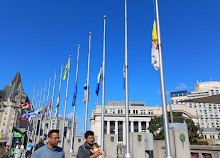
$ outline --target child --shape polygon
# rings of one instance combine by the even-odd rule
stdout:
[[[96,153],[94,152],[99,151],[101,154],[102,152],[97,143],[93,143],[93,149],[89,150],[93,153]],[[104,158],[104,155],[101,155],[96,158]]]

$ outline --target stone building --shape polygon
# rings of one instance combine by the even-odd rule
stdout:
[[[118,145],[125,145],[126,141],[125,139],[126,135],[125,130],[125,102],[123,101],[108,101],[106,106],[105,107],[104,133],[107,134],[113,134],[117,135],[118,139]],[[147,129],[149,125],[149,123],[152,117],[157,116],[161,116],[162,114],[162,107],[156,106],[146,106],[146,103],[143,101],[129,101],[129,125],[130,129],[129,130],[131,133],[136,132],[149,132]],[[101,145],[101,105],[97,105],[95,110],[92,111],[92,114],[90,118],[91,124],[91,130],[94,131],[94,132],[97,137],[97,143]],[[197,116],[195,110],[191,109],[190,108],[186,106],[182,106],[182,108],[177,107],[173,106],[173,111],[178,112],[183,112],[183,116],[188,118],[192,118],[192,119],[196,124],[197,118]]]
[[[189,102],[191,103],[180,102],[182,101],[190,99],[194,99],[213,95],[220,94],[220,82],[216,81],[210,81],[208,82],[197,82],[195,86],[195,90],[191,92],[184,91],[172,92],[171,93],[171,101],[170,103],[174,106],[179,105],[179,107],[184,106],[186,106],[192,109],[194,109],[196,110],[196,114],[199,116],[198,121],[199,126],[202,128],[220,128],[220,104],[202,103],[195,103]]]
[[[0,142],[5,142],[9,143],[8,141],[12,136],[12,131],[13,127],[16,127],[26,129],[28,125],[30,125],[28,121],[21,121],[23,122],[18,121],[18,117],[24,113],[25,111],[20,109],[18,105],[23,104],[30,101],[27,95],[28,94],[25,94],[23,89],[21,79],[20,72],[18,72],[10,84],[5,86],[3,90],[0,90],[0,131],[1,135]]]

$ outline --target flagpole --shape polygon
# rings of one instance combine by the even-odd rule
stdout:
[[[52,97],[51,104],[51,108],[50,106],[51,110],[50,108],[50,114],[49,127],[48,128],[50,132],[51,129],[51,122],[52,116],[53,102],[54,98],[55,86],[56,78],[56,74],[57,70],[55,70],[54,82],[53,89]]]
[[[69,81],[70,69],[70,65],[71,55],[69,55],[68,66],[68,70],[67,85],[66,90],[65,105],[64,110],[63,125],[62,131],[61,144],[61,148],[63,148],[64,142],[64,130],[65,126],[66,112],[67,103],[68,93]]]
[[[131,153],[130,152],[130,147],[129,126],[129,104],[128,87],[128,59],[127,42],[127,0],[125,0],[125,111],[126,115],[125,120],[126,126],[125,124],[126,134],[126,153],[124,154],[124,158],[131,158],[133,157]]]
[[[34,143],[35,146],[36,143],[36,138],[37,132],[38,118],[39,118],[37,114],[36,124],[35,129]],[[41,98],[42,96],[43,84],[41,88],[40,98],[39,102],[38,109],[40,108]]]
[[[75,97],[75,101],[73,107],[73,115],[72,122],[71,133],[72,131],[71,138],[70,149],[70,153],[74,152],[73,151],[73,144],[74,132],[75,120],[75,116],[76,104],[76,100],[77,94],[75,94],[76,96]],[[77,88],[78,74],[78,67],[79,57],[79,53],[80,45],[78,45],[77,60],[76,75],[75,83],[76,85],[75,93],[77,93]]]
[[[170,142],[169,135],[169,126],[167,113],[166,100],[165,86],[164,77],[163,62],[162,55],[161,38],[160,28],[159,13],[158,4],[158,0],[155,0],[156,14],[157,25],[158,37],[159,55],[159,61],[160,79],[161,91],[161,95],[163,111],[164,134],[165,139],[166,153],[166,158],[171,158]]]
[[[102,82],[102,107],[101,122],[101,148],[103,152],[104,150],[104,121],[105,105],[105,27],[106,21],[106,17],[104,14],[104,25],[103,40],[103,61],[102,65],[103,67]]]
[[[35,128],[35,123],[36,121],[34,116],[33,122],[32,135],[32,137],[35,132],[33,131],[37,130]],[[36,107],[35,108],[37,109],[37,105],[39,94],[39,88],[38,90],[37,97],[35,105]],[[35,139],[35,138],[34,137],[34,139]]]
[[[51,79],[50,77],[49,83],[47,96],[47,100],[46,107],[47,105],[46,111],[47,111],[49,98],[50,87]],[[42,134],[44,138],[44,133],[46,125],[46,121],[47,117],[45,112],[45,114],[44,118],[45,116],[44,121],[43,134]],[[45,110],[45,109],[44,108],[44,110]]]
[[[61,65],[61,73],[60,73],[59,93],[58,93],[58,96],[59,98],[58,98],[59,100],[58,100],[58,103],[60,103],[60,91],[61,91],[61,83],[62,83],[62,69],[63,69],[63,65]],[[57,129],[57,119],[58,119],[59,104],[58,107],[56,107],[56,110],[57,110],[57,114],[55,114],[55,128]],[[57,106],[57,105],[56,105]]]
[[[87,130],[87,123],[88,111],[88,107],[89,93],[89,81],[90,67],[90,54],[91,40],[91,32],[89,32],[89,47],[88,60],[88,64],[87,79],[87,85],[86,98],[86,102],[85,117],[85,121],[84,134]]]
[[[35,89],[36,83],[35,81],[34,86],[33,97],[31,103],[31,110],[33,110],[35,98]]]
[[[35,94],[35,89],[36,83],[35,81],[34,86],[33,97],[31,103],[31,110],[35,109],[34,108]],[[34,126],[34,120],[33,123],[32,130]],[[32,124],[31,120],[29,123]],[[28,129],[29,131],[29,127],[28,125]],[[29,137],[28,138],[29,140]],[[28,140],[28,142],[29,142],[29,141]]]
[[[43,97],[43,101],[42,106],[43,108],[39,115],[40,117],[39,116],[40,122],[38,132],[38,136],[37,140],[39,141],[40,134],[41,128],[42,118],[42,114],[44,107],[44,102],[46,89],[47,81],[45,81],[44,93]]]

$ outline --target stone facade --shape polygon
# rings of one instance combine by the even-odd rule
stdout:
[[[125,136],[126,138],[125,129],[125,102],[123,101],[108,101],[107,105],[105,105],[105,114],[104,133],[107,134],[113,134],[117,135],[117,139],[118,145],[125,145],[126,141]],[[162,107],[154,106],[146,106],[145,102],[141,101],[130,101],[129,104],[129,121],[130,127],[129,131],[132,133],[137,132],[143,133],[145,132],[149,132],[147,129],[149,125],[149,123],[152,117],[157,116],[161,116],[162,114]],[[97,143],[101,145],[101,105],[97,105],[95,110],[92,111],[92,114],[90,119],[91,123],[91,130],[94,131],[94,132],[97,137]],[[179,108],[174,106],[173,108],[176,112],[183,112],[185,117],[189,117],[193,119],[193,120],[197,120],[197,115],[195,115],[195,111],[190,109],[191,108],[187,107],[184,108],[179,111],[177,109]]]
[[[28,94],[25,94],[23,89],[21,79],[20,72],[18,72],[13,80],[10,84],[5,86],[3,90],[0,90],[0,127],[1,137],[0,141],[9,143],[8,140],[12,137],[12,133],[13,127],[16,127],[25,129],[30,125],[28,121],[21,121],[23,122],[18,121],[18,117],[24,113],[25,111],[20,109],[18,105],[23,104],[30,101],[27,95]]]

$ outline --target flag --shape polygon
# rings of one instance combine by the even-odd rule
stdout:
[[[98,100],[96,100],[95,103],[96,105],[98,102]]]
[[[74,106],[76,101],[77,89],[77,82],[76,84],[73,96],[72,106]]]
[[[30,110],[32,111],[27,111],[29,112],[25,113],[21,116],[19,116],[19,120],[21,121],[28,120],[30,116],[31,117],[39,115],[38,114],[38,110],[34,111],[36,110]]]
[[[97,77],[97,84],[96,91],[97,97],[99,92],[100,87],[100,83],[102,76],[103,71],[102,68],[102,63],[100,69],[100,70]]]
[[[27,102],[29,103],[22,104],[19,106],[21,110],[22,109],[31,108],[31,102]]]
[[[124,78],[123,83],[123,89],[125,89],[125,64],[124,62],[123,69],[123,74]]]
[[[158,70],[159,68],[159,58],[158,39],[156,29],[156,23],[154,20],[152,35],[152,42],[151,49],[152,65],[154,66],[155,70]]]
[[[55,112],[55,117],[59,116],[58,115],[59,105],[60,99],[60,95],[59,93],[57,100],[57,102]]]
[[[88,87],[87,87],[87,82],[84,84],[84,99],[83,99],[83,105],[86,102],[86,97],[87,97],[87,90],[88,90]],[[89,97],[88,97],[89,98]],[[89,99],[88,100],[89,100]]]
[[[52,99],[50,99],[50,101],[47,111],[47,117],[51,116],[50,115],[50,112],[52,104]]]
[[[65,68],[63,76],[63,80],[67,79],[66,78],[67,71],[69,68],[69,58]]]
[[[43,116],[42,114],[42,119],[44,119],[44,117],[47,111],[47,106],[46,104],[44,111]]]

